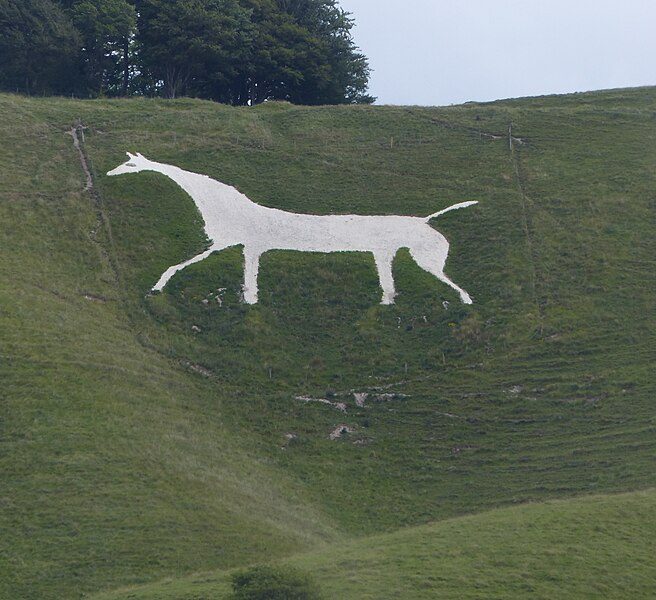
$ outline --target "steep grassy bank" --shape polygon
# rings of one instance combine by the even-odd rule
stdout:
[[[382,532],[529,500],[654,487],[653,397],[656,191],[656,92],[650,88],[437,109],[366,107],[303,108],[277,103],[239,110],[199,101],[77,101],[0,96],[2,123],[0,222],[2,521],[0,596],[56,598],[213,568],[226,568],[299,552],[336,540]],[[396,307],[378,307],[379,291],[371,257],[354,254],[317,255],[277,252],[264,257],[260,279],[261,305],[247,308],[238,302],[242,258],[239,248],[224,251],[176,276],[162,296],[145,296],[164,269],[195,254],[205,244],[194,204],[173,183],[151,173],[107,179],[103,173],[125,160],[126,149],[234,184],[257,202],[290,210],[317,213],[427,214],[462,200],[479,199],[477,207],[446,215],[434,223],[453,243],[447,273],[474,296],[475,305],[464,308],[450,290],[420,270],[403,251],[394,263],[399,297]],[[84,177],[68,131],[78,119],[86,126],[84,147],[94,176],[94,193],[83,192]],[[300,393],[348,403],[346,416],[330,406],[298,402]],[[356,431],[333,442],[327,435],[343,422]],[[349,390],[371,393],[366,407],[356,407]]]
[[[80,191],[80,163],[65,132],[66,120],[33,112],[27,100],[4,97],[3,114],[12,114],[11,124],[6,124],[2,165],[0,300],[2,418],[0,422],[2,489],[0,598],[76,598],[82,591],[115,585],[117,581],[138,581],[217,564],[236,565],[244,561],[315,546],[334,537],[335,524],[305,501],[303,487],[254,452],[256,443],[247,431],[236,431],[221,417],[220,398],[209,383],[172,368],[169,361],[140,344],[122,306],[122,291],[110,260],[96,204]],[[61,102],[49,101],[44,106],[57,107]]]
[[[154,174],[100,180],[127,289],[127,305],[143,338],[178,362],[200,365],[237,397],[226,404],[236,420],[261,432],[272,458],[299,475],[317,494],[317,499],[352,530],[370,532],[516,501],[596,490],[623,490],[628,480],[641,487],[652,482],[652,391],[649,374],[654,345],[654,195],[653,90],[639,90],[445,109],[365,108],[308,108],[272,104],[243,112],[192,101],[173,107],[112,105],[107,115],[94,116],[100,133],[87,135],[87,147],[99,174],[116,165],[126,147],[232,183],[258,202],[291,210],[325,214],[333,212],[424,214],[462,200],[479,199],[478,207],[446,215],[435,223],[453,243],[447,272],[476,298],[474,307],[463,307],[452,292],[421,270],[402,252],[395,267],[400,297],[394,308],[378,307],[379,292],[371,257],[355,254],[321,255],[275,252],[264,257],[261,273],[261,305],[250,309],[238,303],[242,259],[240,249],[223,251],[177,277],[163,296],[143,298],[164,268],[197,252],[203,245],[193,204],[169,181]],[[354,389],[368,392],[380,385],[409,398],[357,409],[350,397],[347,423],[357,429],[357,445],[331,443],[326,436],[344,418],[329,407],[301,405],[292,398],[303,393],[321,397]],[[223,287],[224,305],[201,302]],[[299,435],[285,452],[279,451],[287,431]],[[513,152],[508,149],[507,123],[513,123]]]

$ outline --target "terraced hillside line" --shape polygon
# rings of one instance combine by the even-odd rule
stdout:
[[[540,335],[543,335],[544,325],[544,312],[537,293],[537,275],[535,247],[531,234],[531,221],[529,208],[533,203],[526,190],[525,177],[522,172],[521,165],[521,156],[518,148],[516,148],[517,142],[520,138],[515,138],[512,134],[512,124],[509,124],[508,131],[508,138],[509,150],[515,176],[517,187],[520,193],[522,210],[522,226],[525,236],[528,250],[531,273],[531,292],[537,311],[539,319],[539,327]]]
[[[512,124],[509,124],[507,134],[486,131],[473,127],[451,122],[437,118],[431,118],[429,122],[445,129],[460,131],[493,141],[507,140],[517,186],[522,199],[522,225],[526,239],[530,259],[531,271],[531,291],[539,317],[539,329],[542,336],[544,325],[544,312],[537,293],[537,280],[536,257],[533,240],[530,232],[531,226],[529,207],[533,203],[526,190],[525,179],[521,169],[521,159],[518,147],[527,143],[527,138],[513,135]]]
[[[507,137],[506,134],[486,131],[481,130],[481,129],[447,121],[439,118],[430,118],[430,123],[437,125],[445,129],[457,131],[462,131],[478,137],[493,140],[492,141],[509,139],[510,144],[523,144],[527,141],[524,138],[513,136],[511,130]]]
[[[72,136],[74,146],[78,152],[81,166],[86,178],[86,183],[84,189],[91,197],[97,214],[98,224],[91,232],[90,236],[92,240],[98,248],[101,255],[110,267],[114,280],[117,282],[119,294],[121,290],[119,271],[116,259],[116,252],[110,222],[105,212],[102,199],[97,189],[94,185],[94,180],[90,166],[89,159],[84,146],[84,129],[87,129],[79,119],[68,133]],[[109,247],[109,252],[102,242],[98,240],[97,235],[100,228],[104,229],[107,236]]]

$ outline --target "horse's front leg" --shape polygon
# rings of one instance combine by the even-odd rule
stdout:
[[[259,268],[259,262],[262,251],[254,248],[245,247],[244,251],[245,267],[243,293],[245,303],[250,304],[256,304],[258,301],[258,287],[257,280]]]
[[[374,252],[374,257],[379,278],[380,285],[383,291],[381,302],[382,305],[389,305],[394,304],[396,294],[392,268],[393,261],[396,251],[387,250],[383,251]]]
[[[165,271],[152,289],[152,291],[161,291],[172,277],[177,272],[192,264],[202,261],[212,253],[220,249],[220,246],[214,245],[204,252],[186,261],[170,267]]]

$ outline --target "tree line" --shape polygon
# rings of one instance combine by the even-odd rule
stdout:
[[[0,0],[0,89],[38,95],[68,95],[86,97],[141,95],[166,97],[193,96],[236,105],[256,104],[272,98],[300,104],[371,103],[374,99],[367,92],[370,70],[367,59],[355,45],[351,34],[353,19],[333,0]]]

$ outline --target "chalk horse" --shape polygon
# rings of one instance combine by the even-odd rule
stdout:
[[[140,154],[128,154],[129,160],[106,174],[110,176],[148,171],[158,172],[172,179],[193,199],[204,220],[206,233],[212,244],[206,251],[166,270],[152,289],[160,292],[176,272],[204,259],[212,253],[232,246],[243,245],[245,258],[244,301],[252,305],[258,301],[258,287],[257,283],[259,260],[263,253],[275,249],[325,253],[342,251],[373,252],[383,294],[381,304],[393,304],[396,295],[392,270],[393,259],[400,248],[408,248],[413,258],[419,266],[458,292],[463,303],[472,304],[470,296],[444,274],[444,267],[448,254],[449,244],[445,237],[429,225],[430,220],[447,212],[477,204],[473,201],[459,203],[425,217],[401,216],[320,215],[298,214],[258,205],[234,188],[203,175],[186,171],[178,167],[149,160]]]

